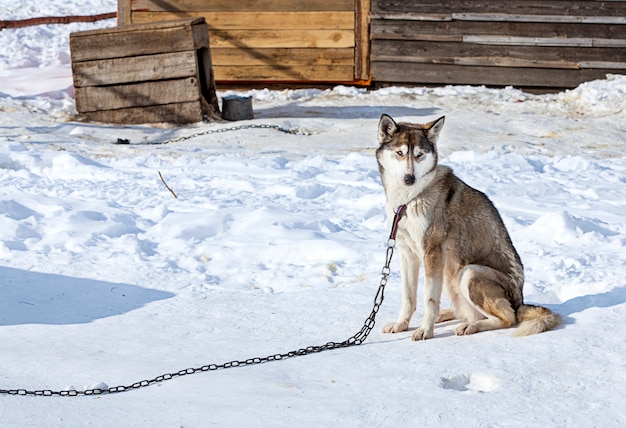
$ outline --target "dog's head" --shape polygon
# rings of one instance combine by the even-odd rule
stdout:
[[[444,123],[444,117],[425,124],[396,123],[390,116],[383,114],[380,119],[378,129],[378,138],[380,145],[376,152],[379,168],[383,181],[395,186],[413,186],[435,169],[437,165],[437,142],[440,131]]]

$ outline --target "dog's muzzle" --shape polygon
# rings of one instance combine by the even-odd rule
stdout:
[[[414,184],[415,182],[415,176],[411,174],[408,174],[404,176],[404,181],[405,185],[409,186]]]

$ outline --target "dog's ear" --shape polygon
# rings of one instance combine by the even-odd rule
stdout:
[[[397,130],[397,125],[395,121],[389,116],[385,114],[383,114],[380,119],[378,127],[378,140],[380,144],[383,144],[390,141]]]
[[[437,142],[440,132],[444,124],[445,120],[445,115],[433,121],[423,125],[423,129],[426,130],[427,136],[429,141],[434,144]]]

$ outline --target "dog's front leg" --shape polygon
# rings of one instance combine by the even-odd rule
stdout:
[[[416,309],[416,302],[420,264],[420,258],[410,248],[403,246],[399,248],[399,260],[401,277],[402,291],[402,306],[396,322],[388,324],[383,328],[383,333],[395,333],[408,330],[410,320]]]
[[[421,326],[416,330],[412,336],[413,341],[428,339],[434,337],[434,326],[439,314],[442,289],[443,285],[443,268],[441,251],[437,248],[426,252],[424,259],[425,276],[424,297],[424,312]]]

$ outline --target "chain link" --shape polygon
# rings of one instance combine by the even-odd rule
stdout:
[[[188,368],[176,372],[163,374],[152,379],[143,380],[129,385],[123,385],[107,388],[99,388],[91,389],[54,391],[50,390],[0,389],[0,395],[35,396],[59,396],[64,397],[87,396],[120,393],[143,388],[180,377],[193,374],[224,369],[254,365],[322,352],[324,351],[361,345],[367,338],[375,326],[375,319],[384,299],[384,290],[391,272],[390,265],[395,246],[395,235],[398,223],[404,211],[404,207],[400,207],[394,216],[390,237],[387,244],[385,265],[382,269],[380,282],[374,300],[373,309],[365,321],[360,331],[342,342],[329,342],[323,345],[306,347],[284,353],[275,354],[264,357],[257,357],[244,360],[236,360],[220,364],[209,364],[194,368]]]
[[[179,142],[188,140],[202,136],[249,129],[272,129],[283,133],[295,135],[312,135],[309,131],[301,129],[295,128],[288,129],[275,124],[249,124],[247,125],[242,125],[226,128],[211,129],[206,131],[198,132],[187,136],[183,136],[166,140],[144,143],[132,143],[127,139],[118,138],[116,144],[148,145],[161,145]]]

